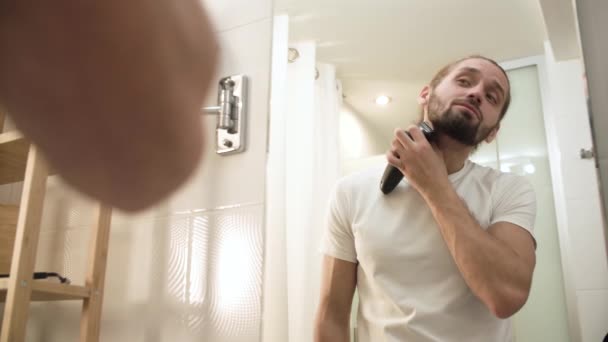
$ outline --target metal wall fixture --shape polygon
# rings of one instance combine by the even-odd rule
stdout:
[[[581,148],[580,151],[580,158],[583,159],[593,159],[595,156],[593,149],[587,149]]]
[[[202,109],[204,114],[218,115],[218,119],[216,129],[216,150],[217,154],[224,155],[243,152],[246,147],[246,135],[245,137],[246,124],[247,77],[242,75],[235,75],[222,78],[219,82],[218,86],[218,106],[206,107]]]

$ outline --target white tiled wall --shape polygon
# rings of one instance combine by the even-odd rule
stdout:
[[[216,117],[205,116],[205,129],[208,138],[204,160],[194,178],[172,197],[152,210],[136,215],[114,212],[111,234],[103,313],[101,340],[121,342],[168,341],[252,342],[260,339],[265,200],[267,127],[272,35],[271,0],[203,0],[215,25],[222,50],[221,64],[216,78],[243,73],[249,80],[247,147],[246,153],[224,157],[216,156],[214,144]],[[77,284],[82,284],[87,263],[89,240],[95,203],[70,189],[56,176],[49,178],[36,270],[55,271],[65,274]],[[27,342],[78,341],[80,302],[38,303],[32,306],[28,328]],[[0,188],[0,199],[18,201],[19,184]],[[204,105],[215,107],[217,95],[215,87]]]
[[[140,218],[112,227],[102,326],[102,341],[237,341],[250,342],[259,339],[261,303],[260,297],[263,237],[263,203],[226,210],[212,210],[198,214],[174,215],[163,218]],[[75,228],[48,232],[41,237],[42,246],[39,256],[39,268],[58,269],[77,282],[83,278],[86,251],[79,247],[88,243],[88,229]],[[53,303],[33,305],[30,324],[44,330],[44,338],[38,341],[76,341],[78,336],[78,321],[79,305],[75,303]],[[28,340],[35,341],[28,334]]]
[[[171,211],[182,211],[197,208],[205,208],[230,205],[234,203],[259,203],[264,199],[266,166],[265,162],[270,75],[271,53],[272,19],[269,17],[264,20],[222,32],[220,36],[222,48],[222,62],[216,79],[234,74],[246,74],[249,78],[249,117],[247,135],[247,152],[227,157],[216,155],[214,143],[211,139],[207,145],[205,163],[221,167],[204,167],[182,190],[167,203]],[[215,137],[216,118],[208,116],[206,120],[206,130],[209,137]],[[217,105],[217,92],[208,95],[207,106]],[[269,0],[258,0],[260,6]],[[238,6],[231,10],[238,12],[242,11]],[[211,3],[220,2],[222,0],[215,0]],[[231,2],[248,2],[232,0]]]
[[[550,80],[554,113],[561,157],[561,167],[564,178],[563,185],[568,205],[568,222],[571,236],[578,235],[578,241],[581,249],[600,249],[596,251],[588,251],[596,255],[606,255],[601,214],[599,210],[599,198],[597,176],[594,160],[584,160],[580,158],[579,153],[580,148],[591,148],[590,130],[588,114],[582,89],[582,65],[580,60],[573,60],[564,62],[555,63],[550,70]],[[607,279],[589,282],[583,278],[577,279],[577,289],[601,288],[607,285],[608,275],[608,261],[605,257],[595,260],[592,270]],[[580,265],[584,258],[580,258],[575,264]]]
[[[580,159],[579,150],[583,148],[590,149],[592,145],[588,113],[584,91],[582,60],[577,59],[556,63],[547,44],[547,73],[550,89],[550,107],[553,118],[557,147],[560,153],[559,169],[563,177],[562,185],[564,196],[564,209],[568,231],[563,235],[567,240],[561,253],[567,253],[572,269],[572,285],[575,296],[582,341],[601,341],[608,331],[608,315],[606,309],[608,286],[608,254],[606,248],[605,226],[603,221],[595,160],[591,159]]]
[[[569,199],[567,211],[568,215],[568,222],[572,225],[570,231],[571,245],[575,263],[574,273],[577,286],[577,290],[608,289],[608,269],[606,266],[606,260],[605,243],[601,237],[598,237],[598,229],[603,228],[602,219],[597,214],[593,215],[592,212],[599,213],[600,211],[599,201],[590,200],[589,198],[581,198],[577,199]],[[595,196],[600,196],[594,193]]]
[[[581,319],[582,341],[604,341],[604,337],[608,334],[608,289],[601,289],[599,290],[582,290],[577,293],[579,300],[579,310]]]

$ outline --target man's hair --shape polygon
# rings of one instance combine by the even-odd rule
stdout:
[[[501,70],[507,80],[509,87],[508,91],[505,98],[505,102],[501,111],[499,121],[502,120],[508,109],[510,104],[511,99],[511,95],[510,82],[508,77],[504,69],[495,61],[489,58],[479,55],[470,55],[472,56],[465,57],[455,61],[445,66],[437,72],[430,82],[430,86],[433,91],[441,82],[457,65],[466,60],[473,59],[481,59],[487,61],[491,63]]]

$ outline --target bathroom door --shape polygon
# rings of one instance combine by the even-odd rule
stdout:
[[[271,0],[203,0],[216,29],[221,47],[220,67],[214,79],[216,84],[223,77],[242,74],[248,78],[248,98],[246,102],[246,151],[224,157],[215,153],[215,136],[216,116],[205,115],[203,119],[207,136],[204,160],[192,179],[173,196],[153,209],[136,215],[113,212],[101,329],[101,341],[132,342],[180,341],[237,342],[251,342],[260,340],[262,309],[262,269],[263,261],[267,134],[272,32]],[[56,177],[49,179],[36,269],[59,272],[70,278],[74,284],[82,284],[87,265],[88,239],[93,223],[91,219],[95,204],[72,191]],[[27,342],[79,341],[80,302],[38,303],[32,306],[28,323]],[[217,87],[215,86],[203,105],[217,106]],[[19,192],[11,188],[2,192],[3,196],[10,197]]]

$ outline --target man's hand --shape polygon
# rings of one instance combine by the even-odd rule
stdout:
[[[43,153],[51,165],[68,183],[84,193],[108,204],[126,210],[140,210],[151,206],[170,195],[193,174],[200,161],[205,140],[200,110],[216,69],[218,48],[211,24],[198,0],[174,0],[34,1],[4,1],[0,7],[0,101],[2,109],[7,111],[18,127]]]
[[[391,149],[387,152],[387,158],[388,162],[398,168],[413,187],[423,195],[433,193],[439,193],[449,185],[448,173],[442,152],[435,146],[430,144],[423,134],[419,127],[413,125],[408,128],[411,138],[401,129],[395,129],[395,137],[392,143]]]

